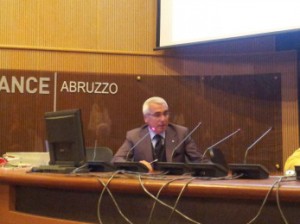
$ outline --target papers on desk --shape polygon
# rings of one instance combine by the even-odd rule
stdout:
[[[5,154],[4,153],[3,158],[8,162],[4,165],[8,166],[21,167],[28,167],[44,165],[48,165],[50,160],[49,153],[47,152],[10,152]]]

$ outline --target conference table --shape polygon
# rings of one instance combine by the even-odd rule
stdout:
[[[271,176],[266,179],[236,179],[229,175],[223,178],[199,178],[186,175],[176,176],[157,174],[144,174],[121,172],[66,174],[36,173],[28,172],[28,169],[21,168],[9,169],[0,167],[0,224],[71,224],[94,223],[112,224],[133,223],[150,223],[154,224],[167,223],[186,223],[219,224],[228,223],[232,224],[255,223],[300,223],[300,182],[294,177]]]

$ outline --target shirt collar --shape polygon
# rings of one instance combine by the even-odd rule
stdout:
[[[148,128],[150,135],[150,136],[152,140],[154,136],[158,134],[156,133],[148,126]],[[164,139],[165,137],[165,132],[163,132],[158,135],[161,135]]]

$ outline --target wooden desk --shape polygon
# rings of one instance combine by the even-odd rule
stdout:
[[[22,170],[10,170],[0,169],[0,224],[67,224],[98,223],[97,214],[97,203],[103,188],[98,177],[88,176],[71,176],[55,174],[49,174],[27,173]],[[202,224],[247,223],[256,215],[267,193],[278,177],[271,177],[266,180],[193,180],[186,188],[176,208],[186,215]],[[123,213],[134,223],[146,223],[148,217],[154,202],[145,192],[136,177],[130,178],[119,175],[108,184]],[[282,182],[279,191],[281,208],[290,224],[299,223],[300,217],[299,211],[300,201],[300,181],[290,181]],[[276,187],[272,192],[256,223],[283,223],[275,201]],[[104,224],[115,224],[126,223],[117,211],[109,195],[105,192],[101,205],[101,217]],[[174,205],[178,195],[188,180],[178,180],[165,187],[159,198],[170,205]],[[165,223],[170,214],[171,210],[157,203],[151,224]],[[154,195],[168,180],[161,180],[143,179],[143,183],[146,189]],[[177,214],[173,214],[171,223],[191,223]],[[99,178],[106,183],[109,176]]]

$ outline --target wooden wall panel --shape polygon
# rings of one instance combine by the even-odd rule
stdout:
[[[0,152],[11,151],[44,151],[45,129],[43,116],[46,111],[52,111],[52,107],[60,110],[81,107],[86,146],[93,147],[96,139],[98,144],[102,146],[109,146],[113,151],[117,150],[123,141],[127,130],[143,125],[142,104],[146,98],[155,95],[160,95],[166,99],[170,107],[171,114],[170,121],[193,129],[200,120],[203,124],[193,135],[194,139],[203,150],[239,128],[241,129],[241,133],[220,146],[229,162],[241,162],[246,148],[267,129],[271,126],[273,130],[258,148],[249,157],[250,161],[259,161],[274,171],[274,163],[281,165],[282,155],[281,78],[281,74],[255,74],[206,76],[150,75],[141,75],[138,80],[136,76],[113,74],[109,75],[82,73],[64,73],[58,72],[57,76],[49,72],[24,72],[7,70],[9,71],[0,71],[0,99],[1,103],[0,108]],[[13,83],[17,82],[21,84],[24,79],[26,84],[29,79],[37,81],[24,86],[24,91],[13,91]],[[37,85],[39,78],[48,80],[41,85]],[[40,93],[39,88],[46,85],[44,92]],[[94,87],[100,82],[104,83],[98,88]],[[111,91],[105,86],[105,82],[110,85]],[[31,91],[36,88],[36,92]]]
[[[114,50],[125,51],[139,51],[141,52],[152,51],[155,41],[155,22],[155,11],[156,1],[150,0],[145,1],[141,0],[52,0],[48,1],[32,0],[27,1],[17,0],[2,0],[0,3],[0,28],[1,34],[0,41],[0,45],[4,45],[59,48],[70,49]]]
[[[194,75],[198,76],[217,75],[232,75],[272,73],[280,73],[282,78],[281,95],[282,93],[282,125],[283,161],[297,148],[299,143],[298,116],[297,77],[297,60],[296,53],[292,52],[273,53],[261,54],[249,56],[227,56],[223,57],[219,56],[213,57],[183,57],[149,56],[102,54],[98,58],[97,55],[81,54],[77,55],[74,53],[70,54],[64,53],[47,52],[44,56],[40,58],[41,52],[37,51],[32,51],[30,55],[25,51],[20,51],[15,54],[10,55],[13,60],[6,60],[9,62],[17,62],[13,67],[23,71],[22,66],[26,66],[31,65],[34,69],[38,62],[33,59],[38,58],[40,65],[45,65],[47,71],[52,69],[48,65],[53,62],[52,70],[54,67],[60,68],[55,71],[62,71],[66,70],[70,71],[87,73],[90,72],[110,75],[117,74],[124,75],[128,74],[133,75],[141,75],[145,74],[156,75]],[[9,49],[5,51],[11,53]],[[1,55],[5,54],[2,50]],[[46,69],[42,66],[41,70]]]
[[[91,73],[102,75],[110,75],[114,74],[125,75],[187,75],[203,76],[281,73],[282,106],[282,128],[283,162],[299,145],[297,79],[297,52],[275,52],[275,36],[261,37],[218,43],[180,48],[174,50],[152,51],[155,46],[156,0],[51,0],[47,1],[33,0],[0,0],[0,69],[26,71],[77,72],[82,74]]]

